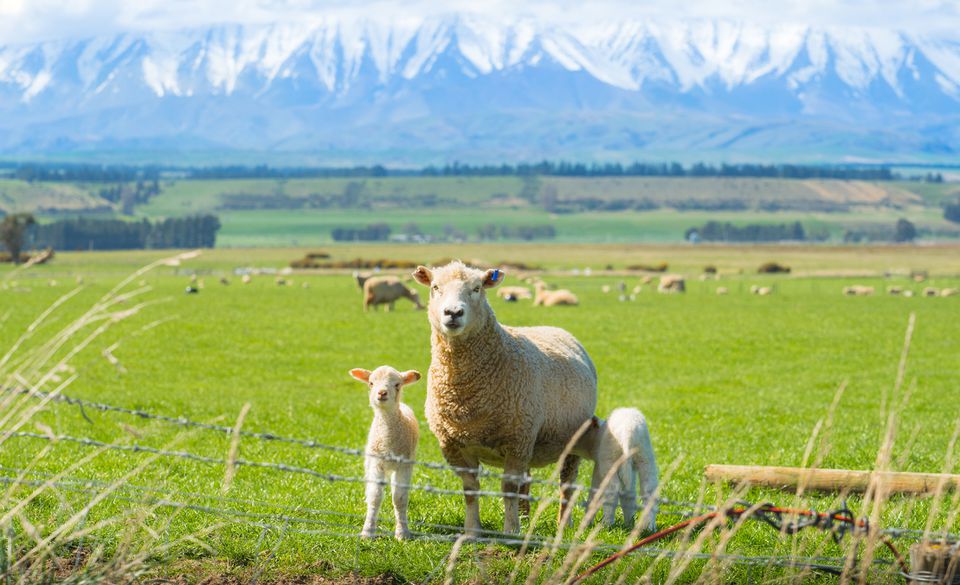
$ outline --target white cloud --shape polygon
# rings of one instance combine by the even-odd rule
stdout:
[[[960,30],[960,0],[647,0],[595,0],[587,3],[577,0],[535,0],[523,3],[509,0],[139,0],[0,0],[0,45],[63,38],[79,38],[120,31],[186,28],[221,23],[261,23],[283,21],[303,21],[329,14],[368,15],[395,17],[408,15],[427,16],[455,12],[468,12],[507,20],[523,17],[555,22],[580,22],[592,20],[618,20],[626,18],[724,18],[765,24],[788,23],[822,25],[849,25],[915,31]]]

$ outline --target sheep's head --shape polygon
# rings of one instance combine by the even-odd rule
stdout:
[[[421,378],[421,374],[414,370],[400,372],[389,366],[382,366],[372,371],[359,368],[352,369],[349,373],[352,377],[367,384],[369,388],[369,398],[371,406],[375,408],[394,409],[398,407],[400,400],[400,393],[403,386],[415,382]]]
[[[495,287],[503,282],[504,272],[498,269],[482,270],[471,268],[458,261],[454,261],[447,265],[432,270],[420,265],[412,275],[421,284],[429,288],[428,317],[434,329],[445,336],[454,337],[468,333],[477,323],[482,322],[491,310],[486,298],[486,289]]]

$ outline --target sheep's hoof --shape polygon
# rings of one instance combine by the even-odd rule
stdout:
[[[360,535],[362,539],[368,540],[372,540],[376,538],[377,536],[375,532],[374,531],[364,530]]]
[[[402,541],[411,539],[411,535],[409,530],[396,530],[395,533],[395,539]]]

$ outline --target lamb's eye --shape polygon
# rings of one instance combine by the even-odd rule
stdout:
[[[395,388],[398,392],[400,390],[401,386],[400,382],[395,384]]]
[[[439,287],[435,285],[431,288],[432,292],[439,292]]]
[[[481,288],[480,286],[476,286],[473,290],[474,293],[479,293]]]

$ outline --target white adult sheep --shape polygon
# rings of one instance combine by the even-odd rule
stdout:
[[[719,295],[727,295],[729,290],[725,287],[718,287],[716,290],[716,294]]]
[[[406,298],[415,304],[417,309],[423,309],[419,296],[416,291],[409,289],[397,276],[380,276],[368,278],[363,284],[363,303],[364,311],[381,304],[386,304],[391,312],[395,307],[395,301],[402,298]]]
[[[578,296],[566,289],[552,290],[547,290],[546,284],[541,281],[536,283],[535,287],[534,306],[574,306],[579,304]]]
[[[940,297],[949,297],[956,296],[960,295],[960,289],[954,288],[945,288],[940,291]]]
[[[903,291],[902,287],[898,286],[888,286],[887,289],[888,294],[893,296],[900,295],[901,295]]]
[[[661,277],[658,286],[658,292],[663,293],[685,293],[685,280],[682,276],[676,275],[666,275]]]
[[[428,318],[431,325],[431,363],[428,379],[426,414],[431,431],[436,435],[444,457],[450,465],[472,469],[482,463],[503,468],[505,473],[501,483],[505,507],[504,532],[515,533],[519,530],[519,497],[529,493],[529,481],[522,481],[530,468],[555,463],[584,422],[591,420],[597,401],[597,370],[582,345],[567,331],[553,327],[510,327],[499,324],[484,291],[502,283],[505,274],[497,268],[481,272],[456,261],[434,270],[421,266],[413,273],[415,279],[429,289]],[[479,502],[472,492],[481,489],[476,472],[459,471],[465,492],[465,531],[475,535],[480,529]],[[576,478],[580,457],[572,454],[564,460],[560,480],[570,485]],[[560,515],[566,518],[573,494],[573,488],[564,489]]]
[[[655,529],[658,506],[654,500],[658,484],[658,468],[646,419],[640,411],[634,408],[616,408],[605,421],[594,417],[590,427],[583,435],[577,446],[578,450],[586,450],[594,462],[594,467],[588,504],[586,522],[591,523],[597,511],[602,507],[604,513],[603,522],[608,526],[613,525],[618,502],[623,511],[625,524],[629,527],[633,526],[637,510],[637,494],[638,482],[643,500],[651,503],[649,514],[644,516],[643,529],[651,531]]]
[[[369,401],[374,413],[365,450],[365,472],[367,512],[361,536],[365,538],[376,537],[378,516],[386,481],[390,482],[395,518],[395,537],[400,540],[409,538],[407,511],[409,500],[409,489],[416,449],[419,437],[419,425],[411,408],[399,400],[402,386],[413,383],[420,379],[420,373],[414,370],[400,372],[389,366],[382,366],[372,371],[359,368],[350,370],[350,376],[369,385]]]

